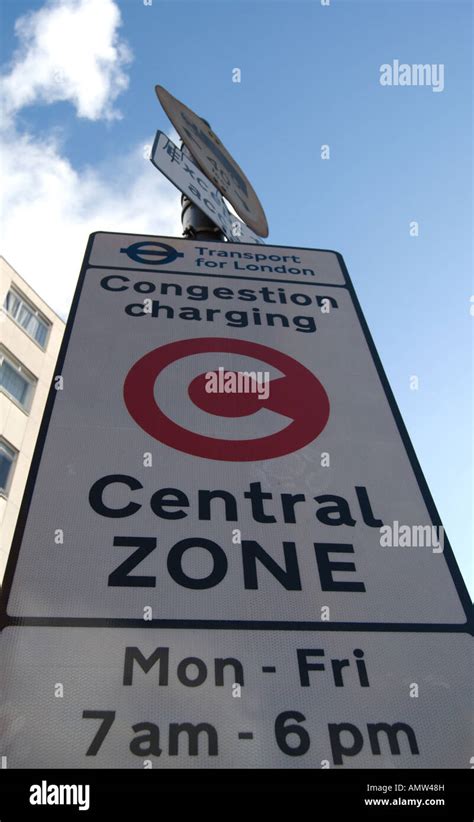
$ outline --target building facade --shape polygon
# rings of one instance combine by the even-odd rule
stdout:
[[[64,331],[65,323],[10,265],[4,258],[0,256],[0,534],[0,585],[3,578],[6,564],[41,422]]]

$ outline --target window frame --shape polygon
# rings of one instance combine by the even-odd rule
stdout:
[[[24,413],[29,415],[30,413],[38,380],[18,359],[7,350],[4,346],[0,345],[0,368],[4,360],[27,382],[28,386],[26,399],[26,403],[22,404],[14,395],[9,392],[7,388],[0,384],[0,391]]]
[[[49,339],[50,331],[52,324],[36,306],[29,300],[22,293],[12,282],[5,295],[3,305],[3,309],[7,315],[42,351],[46,351]],[[21,323],[17,318],[21,310],[23,305],[45,328],[45,335],[44,344],[38,341]],[[19,302],[15,310],[15,315],[8,310],[6,303],[11,293]]]
[[[0,484],[0,496],[7,500],[8,498],[11,487],[19,453],[18,449],[14,448],[8,440],[2,435],[0,435],[0,454],[3,450],[9,458],[11,453],[11,461],[6,483],[4,488]]]

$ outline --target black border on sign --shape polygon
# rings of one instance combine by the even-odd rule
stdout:
[[[98,618],[83,618],[13,617],[8,614],[7,607],[26,523],[56,395],[54,384],[56,376],[61,375],[87,270],[91,268],[108,268],[104,266],[92,266],[88,263],[95,236],[104,235],[124,236],[123,232],[96,231],[89,236],[74,297],[72,303],[49,392],[20,509],[6,568],[0,599],[0,630],[12,625],[63,627],[197,628],[249,630],[306,631],[310,630],[325,631],[419,632],[468,633],[474,634],[474,622],[472,618],[472,603],[449,541],[444,532],[445,544],[443,553],[466,617],[464,624],[426,623],[309,622],[155,619],[146,622],[142,619]],[[279,248],[330,253],[336,256],[340,266],[366,341],[413,471],[433,525],[440,527],[442,523],[416,455],[358,300],[342,255],[338,252],[325,249],[310,249],[272,244],[269,248]],[[129,237],[150,237],[154,240],[181,241],[185,238],[163,236],[130,234]],[[134,269],[127,265],[128,270],[152,271],[152,263],[149,268]],[[239,248],[254,245],[247,243],[239,243]],[[281,282],[269,278],[268,282]]]

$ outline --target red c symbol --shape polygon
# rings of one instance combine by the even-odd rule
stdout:
[[[269,347],[251,342],[221,338],[200,338],[169,343],[153,350],[140,359],[128,372],[124,385],[124,399],[128,412],[139,426],[155,439],[179,451],[203,458],[227,461],[258,461],[282,456],[302,448],[318,436],[328,421],[330,408],[328,396],[318,379],[305,367],[288,355]],[[263,407],[290,418],[292,422],[279,432],[264,437],[242,440],[217,439],[192,432],[175,423],[163,412],[155,401],[154,388],[157,377],[171,363],[184,357],[207,352],[234,353],[256,358],[278,369],[285,376],[271,380],[269,398],[256,401],[254,396],[232,395],[234,406],[233,413],[222,396],[214,395],[216,402],[206,407],[202,390],[202,376],[193,380],[187,391],[195,404],[213,413],[236,417],[250,414]]]

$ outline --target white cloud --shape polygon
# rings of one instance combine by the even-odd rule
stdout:
[[[144,157],[144,147],[150,140],[114,160],[114,179],[99,169],[90,168],[79,174],[61,152],[54,140],[42,141],[24,135],[4,140],[2,148],[3,180],[2,253],[11,264],[53,308],[65,318],[68,311],[89,234],[99,230],[181,236],[179,193]]]
[[[70,100],[80,117],[108,120],[117,116],[112,104],[129,83],[124,68],[130,59],[130,50],[117,36],[121,15],[113,0],[56,0],[47,3],[38,11],[19,18],[15,27],[21,43],[8,70],[0,78],[0,96],[9,115],[0,135],[0,151],[3,178],[1,227],[2,231],[2,253],[13,266],[62,317],[67,316],[89,233],[100,230],[171,235],[181,234],[179,194],[145,157],[145,147],[152,139],[116,155],[113,162],[101,168],[91,166],[79,172],[64,154],[60,133],[36,135],[21,132],[16,122],[16,113],[29,104]]]
[[[120,40],[117,31],[121,21],[119,9],[112,0],[51,0],[38,11],[26,14],[16,20],[15,29],[20,44],[13,57],[9,71],[0,80],[0,96],[5,117],[11,116],[26,105],[40,102],[49,103],[68,100],[75,106],[78,116],[94,120],[101,118],[110,119],[119,116],[112,105],[119,94],[128,87],[128,78],[124,69],[131,60],[131,53],[126,43]]]

